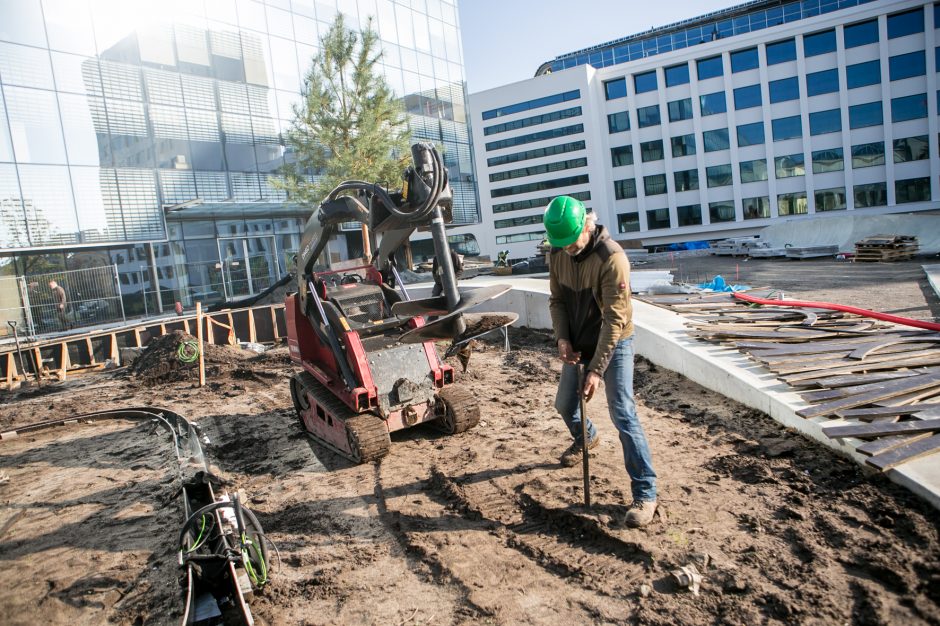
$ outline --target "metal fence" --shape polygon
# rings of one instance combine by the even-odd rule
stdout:
[[[12,335],[12,326],[7,322],[15,322],[21,335],[35,336],[63,332],[73,329],[126,320],[116,265],[91,268],[14,277],[0,277],[0,337]]]

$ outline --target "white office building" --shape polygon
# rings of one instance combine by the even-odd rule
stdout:
[[[550,198],[563,193],[583,199],[618,241],[640,240],[645,247],[750,234],[782,220],[922,211],[940,208],[940,166],[937,77],[940,66],[940,7],[922,0],[807,0],[800,2],[760,0],[558,57],[542,66],[535,78],[470,95],[471,120],[483,224],[473,228],[484,255],[510,249],[510,258],[530,257],[544,234],[540,217]]]

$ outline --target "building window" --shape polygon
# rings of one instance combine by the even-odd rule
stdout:
[[[713,93],[700,96],[701,115],[706,116],[726,112],[725,92],[723,91]]]
[[[757,84],[734,89],[733,94],[735,109],[738,110],[762,106],[761,85]]]
[[[583,133],[584,129],[583,124],[578,124],[519,136],[486,143],[485,148],[487,151],[507,148],[534,142],[553,139],[573,134]]]
[[[929,144],[927,135],[892,140],[893,141],[894,162],[898,163],[929,159]]]
[[[854,186],[854,203],[856,208],[861,208],[883,206],[887,206],[887,186],[885,181],[878,183],[864,184]]]
[[[527,216],[496,220],[494,222],[494,228],[499,229],[538,224],[542,224],[542,215],[533,215]]]
[[[490,174],[489,179],[490,182],[498,182],[511,179],[532,176],[552,172],[578,168],[587,166],[587,158],[578,158],[568,160],[532,166]]]
[[[641,158],[642,162],[650,162],[664,159],[664,152],[662,140],[654,140],[652,141],[640,143],[641,153]]]
[[[671,138],[672,148],[672,155],[674,158],[684,156],[696,154],[696,146],[694,133]]]
[[[502,188],[494,189],[490,191],[492,198],[505,197],[505,196],[559,188],[589,183],[589,176],[585,174],[584,175],[572,176],[551,180],[541,181]]]
[[[860,168],[884,165],[885,161],[884,142],[871,142],[873,143],[861,144],[852,146],[852,168]]]
[[[552,156],[585,149],[585,141],[577,141],[515,153],[487,158],[487,166],[492,167],[549,156]]]
[[[827,93],[839,91],[839,76],[837,68],[813,73],[806,74],[806,86],[807,96],[812,96]]]
[[[647,218],[647,230],[663,229],[667,229],[671,227],[668,208],[646,210]]]
[[[914,10],[887,16],[887,24],[888,38],[892,39],[912,34],[924,32],[924,13],[922,7]]]
[[[928,202],[931,198],[930,180],[928,177],[903,180],[899,180],[895,182],[896,196],[896,204],[915,202]]]
[[[710,188],[732,185],[732,169],[730,164],[706,167],[706,171],[707,187]]]
[[[532,126],[556,121],[573,117],[581,116],[583,109],[579,106],[562,110],[495,125],[484,128],[484,135],[491,135]]]
[[[705,80],[710,78],[722,76],[723,72],[722,57],[719,55],[710,58],[697,60],[697,70],[698,80]]]
[[[630,213],[618,214],[617,218],[618,220],[618,231],[621,233],[640,232],[639,212],[632,212]]]
[[[692,102],[690,98],[669,102],[667,106],[669,118],[670,122],[674,122],[693,118]]]
[[[667,190],[665,174],[657,174],[644,177],[644,188],[646,196],[665,194]]]
[[[809,57],[836,51],[836,42],[835,29],[830,30],[803,36],[804,52],[804,57]]]
[[[631,144],[626,146],[620,146],[611,148],[611,154],[612,166],[616,167],[632,165],[634,162],[632,148]]]
[[[607,118],[608,120],[608,129],[610,134],[628,131],[630,127],[629,120],[629,116],[628,112],[617,112],[619,113],[608,114]]]
[[[687,226],[698,225],[702,224],[702,219],[701,204],[695,204],[691,205],[677,206],[678,227]]]
[[[747,183],[751,182],[764,181],[768,179],[767,164],[765,159],[746,161],[740,162],[740,174],[742,183]]]
[[[852,89],[874,84],[881,83],[881,76],[880,61],[876,60],[846,66],[847,89]]]
[[[805,170],[804,155],[800,153],[775,158],[775,178],[780,179],[790,177],[805,176]]]
[[[711,152],[730,149],[728,131],[727,127],[703,132],[703,142],[705,152]]]
[[[696,190],[699,188],[699,184],[698,169],[691,169],[693,170],[678,171],[674,173],[674,180],[676,193],[677,192]]]
[[[614,182],[615,194],[615,198],[619,200],[631,198],[635,198],[637,194],[635,179],[616,180]]]
[[[731,201],[719,201],[709,203],[709,214],[711,223],[717,223],[735,221],[735,214],[734,203]]]
[[[774,103],[798,99],[799,97],[799,82],[797,76],[769,82],[769,88],[770,102]]]
[[[800,115],[783,118],[772,119],[772,127],[773,139],[775,142],[793,138],[797,138],[802,136],[802,132]]]
[[[875,126],[883,124],[882,101],[867,103],[849,107],[850,128],[855,129],[865,127]]]
[[[742,206],[743,216],[745,220],[771,218],[769,196],[758,196],[760,197],[742,198]]]
[[[757,68],[759,67],[759,55],[756,47],[732,52],[730,56],[732,72],[735,73]]]
[[[844,163],[843,150],[842,147],[816,151],[812,153],[813,167],[813,173],[816,174],[844,170]]]
[[[493,213],[499,213],[536,208],[544,209],[551,201],[554,197],[542,197],[537,198],[493,205],[492,209]],[[586,201],[591,199],[591,195],[590,191],[584,191],[580,192],[568,192],[567,195],[581,201]]]
[[[811,135],[818,135],[842,131],[841,114],[841,109],[830,109],[832,110],[821,111],[809,114],[809,118]]]
[[[580,98],[580,90],[574,90],[567,92],[561,93],[510,105],[482,112],[482,119],[487,120],[524,111],[578,99]]]
[[[495,241],[499,245],[530,241],[539,241],[545,238],[545,230],[540,231],[535,231],[531,232],[497,236]]]
[[[682,64],[669,67],[664,69],[666,86],[669,87],[690,83],[690,77],[689,68],[687,63],[682,63]]]
[[[916,95],[894,98],[891,101],[891,108],[892,122],[898,122],[927,117],[927,99],[926,94],[918,94]]]
[[[765,143],[765,139],[764,126],[763,122],[756,122],[754,123],[741,125],[737,126],[737,143],[739,147],[743,147],[751,145],[759,145]]]
[[[772,65],[795,60],[796,56],[795,39],[789,39],[784,41],[766,45],[767,64]]]
[[[653,106],[642,107],[637,109],[638,123],[638,127],[642,128],[659,125],[661,122],[659,107],[658,105],[651,105]]]
[[[657,83],[656,70],[634,75],[635,92],[639,94],[656,90],[658,86]]]
[[[627,97],[627,91],[625,78],[620,78],[618,79],[604,82],[606,101]]]
[[[846,191],[844,187],[839,188],[825,189],[815,191],[814,195],[815,199],[815,212],[821,212],[843,210],[847,209],[846,198]]]
[[[807,214],[808,210],[808,206],[806,192],[797,192],[793,193],[781,194],[777,195],[778,205],[778,215],[782,216],[789,215],[800,215]]]
[[[847,49],[878,42],[879,38],[878,19],[873,19],[867,21],[845,26],[843,30],[844,38],[844,47]]]
[[[891,81],[901,80],[907,78],[918,76],[922,76],[926,74],[926,56],[924,50],[914,52],[890,57],[889,60],[889,77]]]

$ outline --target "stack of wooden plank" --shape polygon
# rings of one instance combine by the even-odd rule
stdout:
[[[903,235],[875,235],[863,239],[855,243],[856,252],[854,260],[858,262],[887,262],[911,259],[919,248],[917,236]]]
[[[796,413],[804,418],[831,418],[832,425],[823,424],[823,431],[832,438],[852,438],[858,452],[868,456],[867,464],[883,471],[929,454],[940,453],[940,333],[908,328],[836,311],[785,307],[750,307],[731,299],[729,294],[678,294],[643,297],[646,301],[678,311],[688,318],[689,333],[701,340],[729,346],[749,355],[794,389],[810,405]]]

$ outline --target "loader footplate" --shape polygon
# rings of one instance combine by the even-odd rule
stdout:
[[[356,463],[364,463],[376,460],[386,455],[391,447],[387,425],[380,417],[369,413],[356,414],[309,373],[304,372],[291,377],[291,396],[300,421],[306,432],[320,444]]]
[[[480,418],[480,411],[478,402],[471,392],[466,389],[452,385],[441,390],[437,396],[437,409],[439,416],[434,423],[438,429],[448,434],[454,434],[463,432],[477,425]]]

